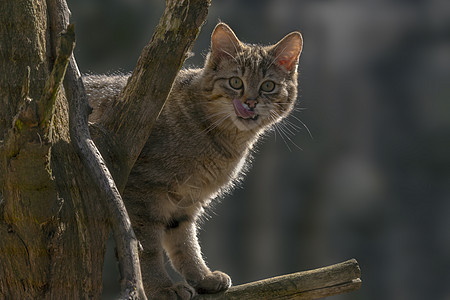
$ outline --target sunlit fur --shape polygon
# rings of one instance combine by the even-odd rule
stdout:
[[[211,116],[216,112],[224,112],[221,116],[211,117],[211,121],[224,130],[232,131],[236,129],[243,131],[251,131],[255,137],[267,127],[283,118],[292,110],[297,94],[297,72],[289,73],[274,63],[274,58],[268,52],[269,47],[264,47],[257,45],[242,45],[242,48],[233,59],[223,59],[219,63],[211,62],[211,57],[208,58],[205,67],[202,71],[202,94],[209,102],[205,109]],[[246,98],[252,98],[258,101],[255,111],[258,115],[257,120],[245,120],[237,117],[230,102],[236,98],[241,99],[243,103]],[[240,77],[244,83],[243,89],[237,90],[230,87],[228,80],[234,76]],[[261,92],[260,85],[266,80],[273,80],[276,84],[274,91],[269,93]],[[228,117],[223,120],[219,117],[224,116],[226,112]]]
[[[173,265],[197,291],[215,292],[229,288],[231,281],[227,275],[219,271],[211,272],[203,260],[196,236],[196,223],[212,200],[225,191],[229,190],[242,175],[253,145],[258,138],[273,125],[289,114],[293,108],[297,93],[297,64],[301,49],[301,37],[299,33],[292,34],[275,46],[248,45],[241,43],[227,25],[219,24],[213,33],[211,50],[206,59],[204,67],[200,69],[186,69],[179,72],[171,92],[143,150],[130,174],[123,196],[128,208],[136,233],[144,248],[141,258],[147,267],[142,270],[146,290],[152,299],[165,299],[177,294],[183,299],[188,298],[193,289],[186,285],[173,285],[162,264],[163,247],[170,258]],[[95,111],[91,119],[94,123],[126,83],[126,76],[86,76],[85,81],[91,104]],[[258,101],[253,111],[259,116],[255,119],[244,119],[237,116],[232,103],[235,98],[244,103],[248,98]],[[266,79],[275,82],[274,91],[264,93],[259,87]],[[236,90],[230,86],[229,79],[236,76],[243,80],[243,88]]]

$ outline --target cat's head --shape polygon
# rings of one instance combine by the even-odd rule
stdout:
[[[214,29],[211,39],[211,50],[207,57],[204,69],[203,89],[209,102],[207,108],[213,122],[217,123],[217,127],[226,126],[234,126],[243,131],[256,130],[277,122],[288,114],[292,109],[297,96],[297,67],[303,43],[302,37],[299,32],[293,32],[287,35],[275,45],[265,46],[244,44],[239,40],[229,26],[220,22]]]

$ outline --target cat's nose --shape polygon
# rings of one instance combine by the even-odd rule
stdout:
[[[255,99],[247,99],[245,102],[250,109],[254,109],[258,103],[259,102]]]

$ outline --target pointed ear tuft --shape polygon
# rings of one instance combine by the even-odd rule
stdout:
[[[290,71],[297,66],[298,62],[303,46],[303,39],[301,34],[297,31],[291,33],[287,35],[280,41],[272,47],[271,52],[275,59],[275,61],[278,65],[283,66],[286,70]]]
[[[241,43],[232,30],[229,26],[224,23],[219,23],[215,28],[212,34],[211,41],[211,53],[214,58],[222,58],[226,57],[230,58],[234,58],[241,48]]]

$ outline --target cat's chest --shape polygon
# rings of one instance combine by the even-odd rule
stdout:
[[[192,165],[191,171],[183,176],[183,178],[178,178],[175,176],[170,189],[169,194],[180,203],[187,204],[192,204],[199,201],[205,202],[217,196],[222,190],[227,188],[236,178],[245,160],[245,157],[229,158],[217,157],[213,158],[209,156],[199,156]]]

